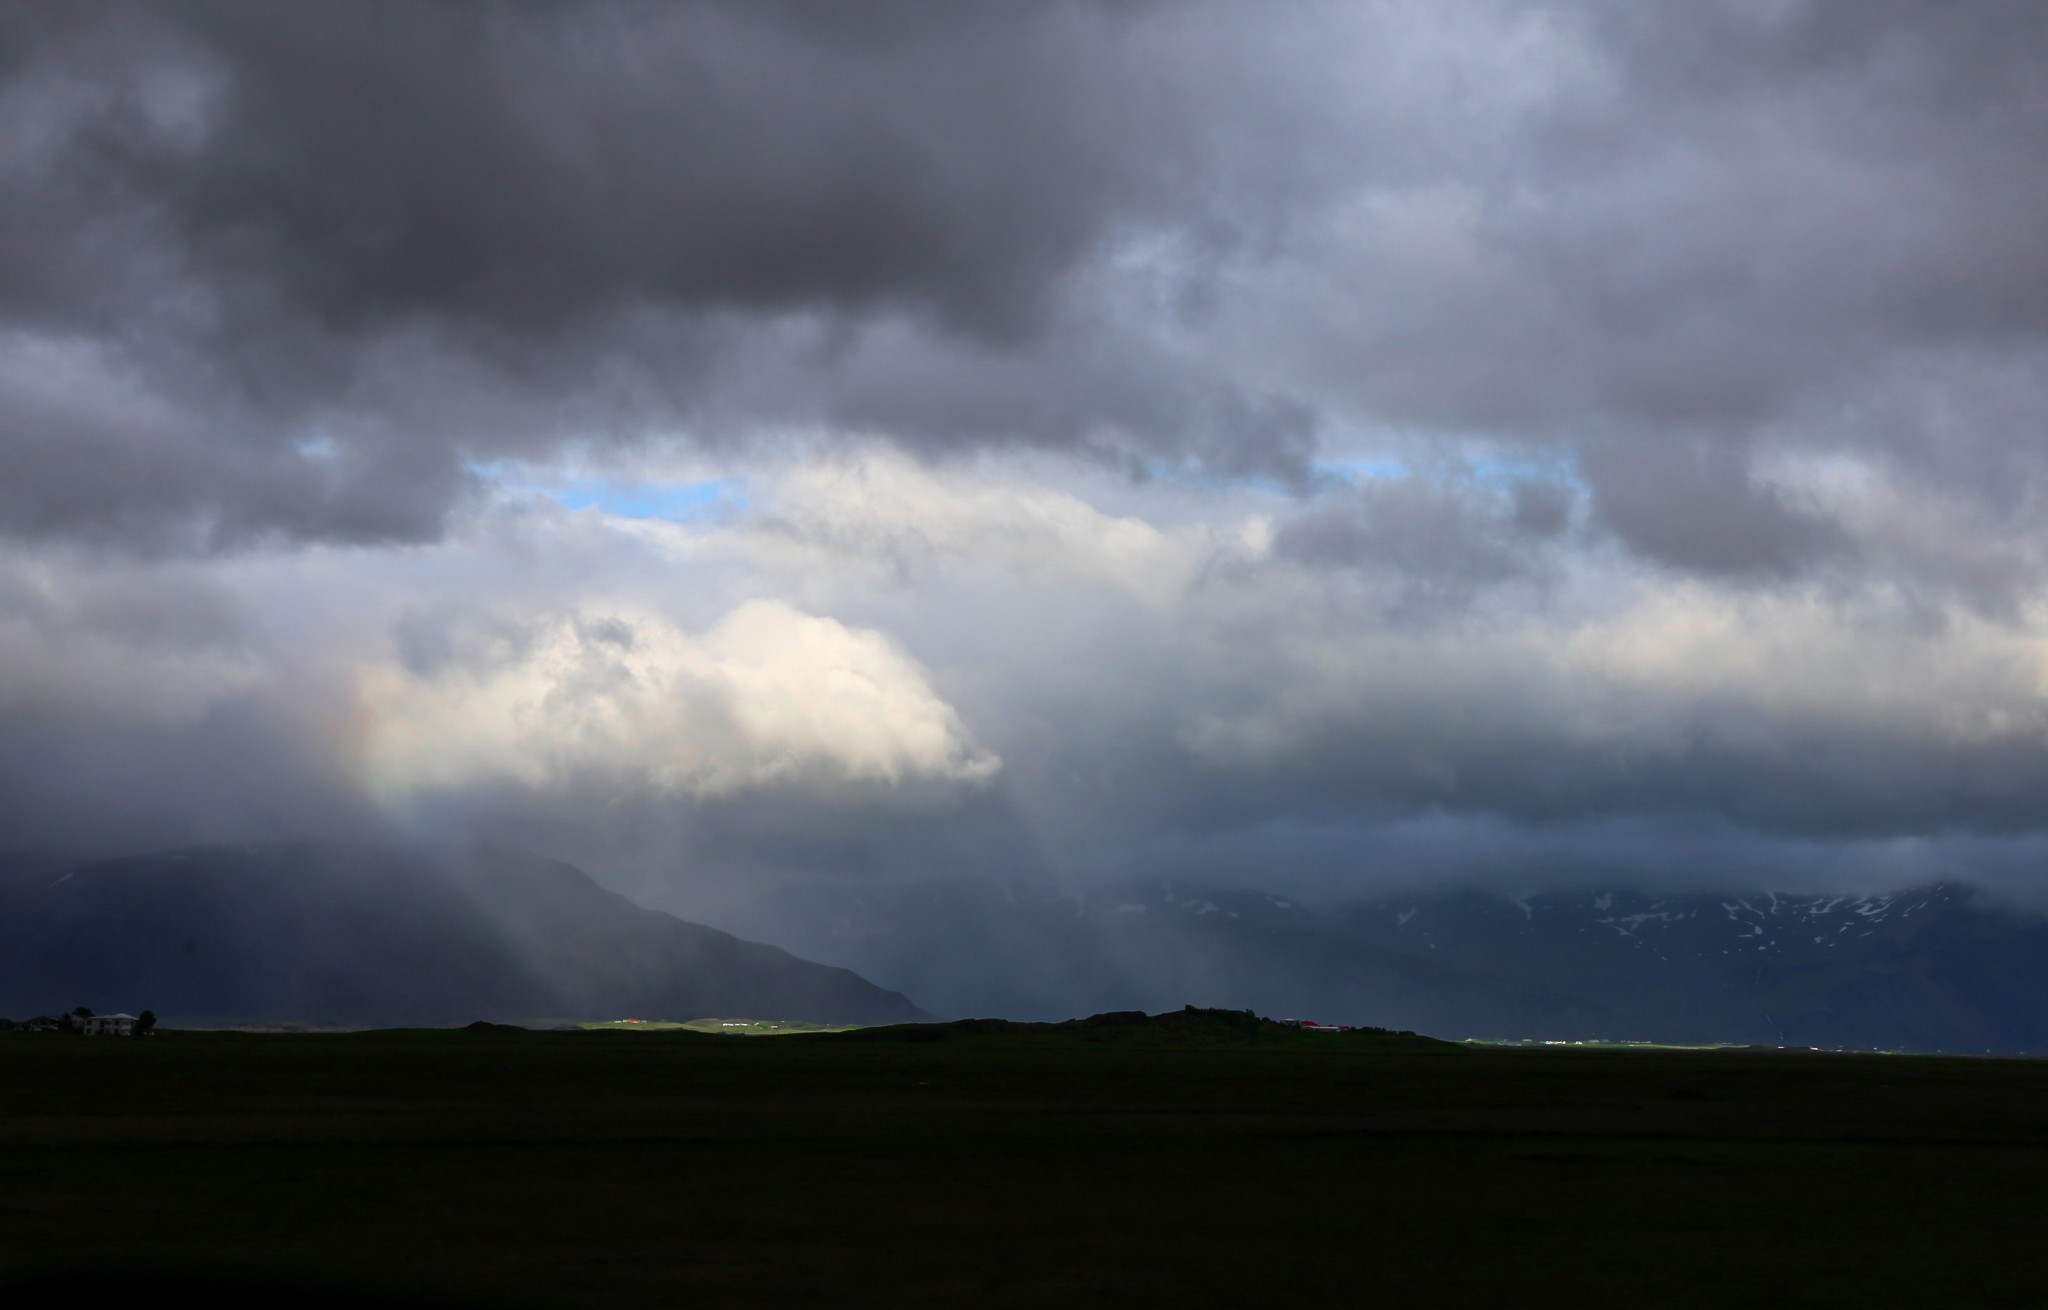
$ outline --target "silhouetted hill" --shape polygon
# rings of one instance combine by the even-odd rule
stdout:
[[[833,1040],[848,1042],[930,1042],[994,1040],[1035,1044],[1153,1046],[1160,1047],[1293,1046],[1452,1051],[1466,1049],[1436,1039],[1372,1026],[1319,1032],[1245,1011],[1186,1006],[1178,1010],[1149,1015],[1142,1011],[1107,1012],[1059,1022],[1037,1022],[984,1019],[864,1028],[830,1035]]]
[[[86,1005],[101,1010],[152,1008],[166,1025],[286,1022],[342,1026],[440,1025],[471,1021],[536,1022],[625,1017],[755,1016],[839,1023],[896,1023],[928,1018],[902,995],[876,987],[855,974],[634,905],[565,864],[502,848],[453,855],[401,849],[312,845],[193,848],[0,879],[0,1014],[21,1015]]]
[[[761,904],[743,928],[913,991],[944,1011],[1044,1019],[1103,1011],[1176,1011],[1184,1004],[1454,1036],[1593,1028],[1612,1018],[1601,1006],[1558,987],[1435,956],[1430,950],[1364,948],[1338,920],[1285,899],[1254,892],[1177,892],[1163,882],[1064,896],[988,883],[960,880],[779,897]]]

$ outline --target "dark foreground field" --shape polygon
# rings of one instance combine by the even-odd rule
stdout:
[[[95,1278],[324,1287],[347,1293],[516,1305],[1287,1303],[2039,1304],[2048,1213],[2048,1063],[1781,1054],[1424,1049],[1321,1036],[1243,1045],[1072,1044],[1000,1035],[931,1042],[596,1033],[481,1034],[458,1031],[299,1036],[169,1033],[150,1040],[0,1037],[0,1246],[18,1299],[29,1283],[59,1295]]]

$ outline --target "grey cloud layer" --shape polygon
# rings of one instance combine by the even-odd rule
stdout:
[[[817,413],[741,394],[724,410],[705,375],[734,347],[788,348],[782,316],[824,320],[823,342],[794,344],[800,364],[829,374],[837,322],[904,315],[929,335],[1002,356],[1039,331],[1056,281],[1115,224],[1157,221],[1189,194],[1199,163],[1187,101],[1198,90],[1146,15],[1071,5],[1026,9],[878,4],[851,14],[802,5],[365,6],[354,9],[208,4],[9,13],[6,110],[12,141],[0,286],[8,325],[76,374],[56,399],[19,382],[10,460],[34,482],[3,507],[16,532],[126,532],[198,514],[231,541],[241,519],[303,535],[369,538],[431,534],[457,486],[463,450],[541,450],[572,437],[624,435],[708,415],[740,427]],[[919,378],[897,378],[878,403],[850,396],[849,416],[925,410]],[[1055,418],[1061,439],[1102,416]],[[126,389],[130,403],[60,403]],[[973,425],[1030,429],[1023,415]]]
[[[73,551],[0,571],[0,825],[13,843],[87,850],[414,825],[482,830],[656,877],[690,869],[691,895],[747,897],[752,878],[966,872],[1110,878],[1138,870],[1334,886],[1482,865],[1501,879],[1534,877],[1513,851],[1542,853],[1546,878],[1648,861],[1638,877],[1711,880],[1734,858],[1756,879],[1808,874],[1815,844],[1920,842],[1924,857],[1869,877],[2007,855],[2048,830],[2048,636],[2041,625],[1966,614],[1929,624],[1907,602],[1701,583],[1574,545],[1578,529],[1526,485],[1422,486],[1391,476],[1303,506],[1276,494],[1125,485],[1081,465],[1055,490],[1041,466],[935,470],[880,452],[862,460],[791,465],[755,482],[755,509],[692,524],[621,519],[508,497],[434,546],[401,551],[302,550],[148,564]],[[1389,543],[1373,535],[1388,516],[1409,526]],[[1672,867],[1647,855],[1666,832]]]
[[[556,705],[555,737],[646,716],[611,684],[739,685],[797,633],[915,707],[879,754],[809,751],[806,795],[753,786],[804,740],[772,704],[667,792],[584,776],[541,783],[557,741],[473,744],[472,756],[531,765],[510,780],[402,754],[409,777],[458,777],[418,807],[609,849],[686,850],[724,868],[971,862],[1114,872],[1155,851],[1336,867],[1390,825],[1466,824],[1556,847],[1654,849],[1659,823],[1714,825],[1717,844],[2001,840],[2048,828],[2048,255],[2048,19],[2025,3],[1085,4],[113,4],[63,9],[0,2],[0,820],[17,842],[92,845],[344,829],[388,821],[362,774],[366,668],[405,706]],[[503,473],[681,466],[748,480],[750,502],[718,526],[627,524],[514,497]],[[512,632],[593,684],[556,700],[530,660],[480,673]],[[558,756],[639,759],[640,738],[595,734]],[[757,641],[719,627],[751,601],[782,604]]]
[[[1846,536],[1829,509],[1758,476],[1779,453],[1848,453],[2009,530],[2042,509],[2048,265],[2038,251],[2048,34],[2027,4],[1879,5],[1813,1],[1647,11],[1633,4],[1298,6],[631,5],[126,5],[7,9],[0,34],[6,189],[0,213],[0,400],[8,414],[0,530],[145,545],[240,546],[266,536],[375,541],[432,538],[473,483],[466,461],[677,433],[734,450],[795,424],[857,429],[924,451],[1009,443],[1082,447],[1135,471],[1176,463],[1310,487],[1318,450],[1359,431],[1453,444],[1480,434],[1580,464],[1594,524],[1639,553],[1691,571],[1773,580],[1858,558],[2004,604],[2016,583],[1923,547],[1908,559]]]

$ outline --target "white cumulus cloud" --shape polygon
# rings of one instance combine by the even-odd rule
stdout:
[[[924,669],[882,634],[807,614],[776,600],[741,604],[706,632],[692,634],[646,613],[581,611],[493,629],[447,645],[452,657],[421,667],[395,662],[367,668],[361,678],[365,763],[373,786],[386,797],[496,782],[537,787],[593,781],[633,789],[709,797],[783,783],[844,781],[891,784],[917,778],[978,784],[996,774],[1001,760],[978,745],[960,717],[930,686]]]

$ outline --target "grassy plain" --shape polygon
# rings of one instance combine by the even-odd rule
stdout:
[[[2038,1305],[2041,1235],[2048,1230],[2048,1062],[1696,1051],[1460,1048],[1304,1034],[1250,1042],[1079,1042],[1037,1032],[956,1033],[912,1042],[870,1032],[746,1042],[699,1034],[394,1032],[324,1035],[167,1033],[146,1041],[0,1036],[0,1258],[21,1291],[125,1273],[146,1283],[233,1278],[473,1304],[576,1306],[812,1304],[1133,1305],[1636,1303],[1679,1305]]]

